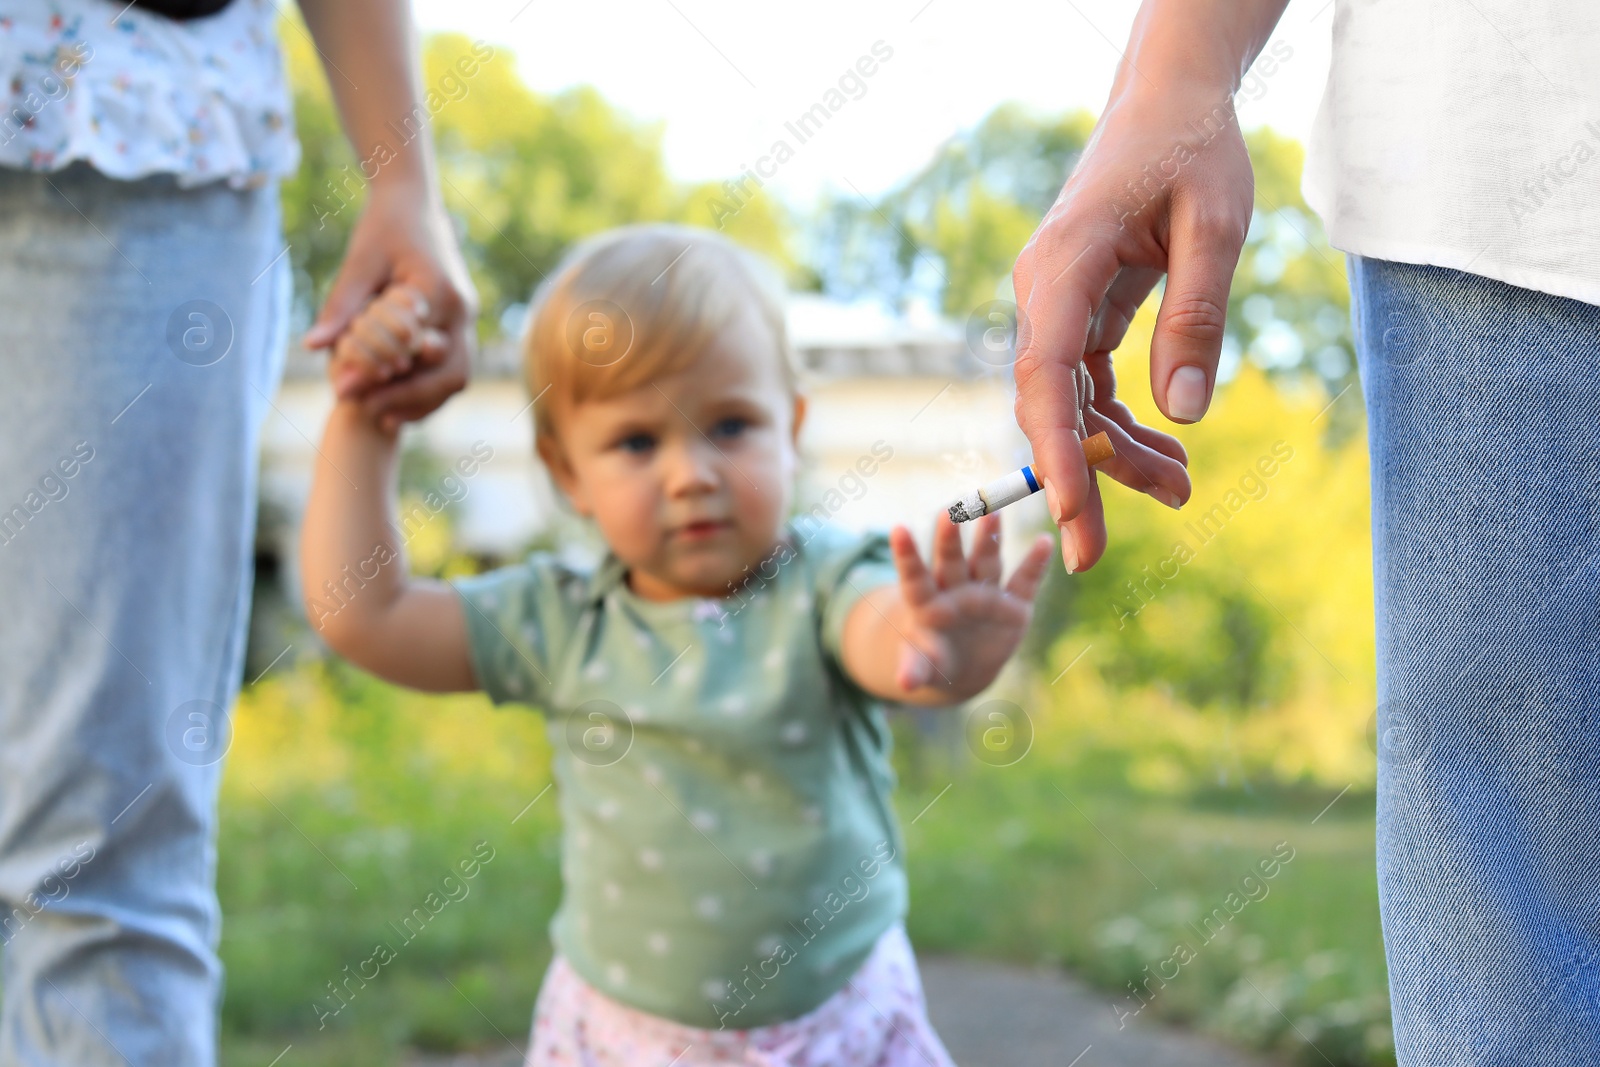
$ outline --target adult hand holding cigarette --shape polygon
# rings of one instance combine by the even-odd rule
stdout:
[[[1069,572],[1087,569],[1103,554],[1108,539],[1098,480],[1081,459],[1080,441],[1096,432],[1108,432],[1117,454],[1099,469],[1117,481],[1177,508],[1190,496],[1186,453],[1174,437],[1143,424],[1116,397],[1111,353],[1123,343],[1140,308],[1165,276],[1149,348],[1149,385],[1156,408],[1173,423],[1197,423],[1210,407],[1225,331],[1231,284],[1256,203],[1250,158],[1233,111],[1232,96],[1283,11],[1283,0],[1144,0],[1096,128],[1054,202],[1018,256],[1011,277],[1017,308],[1016,419],[1028,439],[1061,539],[1062,562]],[[1073,437],[1082,399],[1072,380],[1080,364],[1087,365],[1097,393],[1084,416],[1089,433]]]
[[[967,494],[949,506],[948,511],[952,522],[960,523],[976,519],[1027,497],[1042,487],[1030,465]],[[1082,442],[1087,466],[1093,467],[1114,457],[1115,452],[1108,434],[1101,432]]]

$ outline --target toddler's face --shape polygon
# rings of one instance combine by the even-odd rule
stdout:
[[[593,518],[611,549],[629,568],[629,584],[642,597],[663,600],[691,595],[723,596],[774,547],[788,505],[797,460],[796,439],[805,404],[787,391],[769,330],[755,314],[746,312],[687,368],[618,396],[579,404],[566,413],[560,440],[568,463],[552,462],[551,471],[580,514]]]

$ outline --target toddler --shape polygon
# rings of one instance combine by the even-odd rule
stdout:
[[[353,399],[337,402],[324,432],[302,539],[302,584],[308,605],[351,583],[351,565],[371,560],[339,610],[312,615],[336,653],[391,682],[427,691],[483,690],[492,701],[529,704],[547,715],[564,828],[561,902],[550,931],[556,951],[536,1003],[528,1064],[943,1066],[951,1062],[929,1022],[904,922],[907,894],[882,701],[941,706],[971,697],[990,683],[1021,639],[1052,544],[1043,534],[1003,585],[996,515],[978,520],[969,559],[957,528],[942,516],[927,565],[906,528],[856,536],[807,513],[790,517],[798,435],[806,410],[784,325],[781,289],[763,263],[712,232],[652,224],[614,230],[576,246],[535,295],[522,345],[539,455],[566,501],[596,527],[609,550],[591,570],[542,552],[480,576],[446,582],[409,577],[392,518],[396,431],[371,421]],[[396,285],[374,300],[336,348],[331,376],[399,374],[440,340],[419,324],[425,310],[417,293]]]

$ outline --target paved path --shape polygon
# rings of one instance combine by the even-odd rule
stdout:
[[[959,1067],[1275,1067],[1272,1061],[1244,1053],[1195,1034],[1134,1021],[1120,1031],[1107,999],[1057,970],[1031,968],[952,957],[918,957],[933,1022]],[[408,1059],[406,1067],[520,1067],[520,1057],[508,1049],[501,1053]]]
[[[1056,970],[1034,969],[954,957],[918,957],[932,1020],[959,1067],[1271,1067],[1270,1061],[1238,1051],[1192,1033],[1132,1021],[1120,1031],[1108,999]]]

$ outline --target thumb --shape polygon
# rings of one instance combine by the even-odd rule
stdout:
[[[319,313],[315,322],[303,337],[303,346],[308,349],[324,347],[336,340],[380,288],[386,279],[380,276],[380,270],[363,263],[354,263],[348,259],[341,268]]]
[[[928,683],[931,676],[931,664],[928,658],[914,646],[908,643],[902,646],[897,671],[897,679],[902,688],[908,692],[915,690]]]
[[[1209,406],[1223,339],[1229,290],[1245,237],[1245,227],[1232,221],[1223,205],[1198,207],[1192,200],[1174,202],[1167,282],[1152,336],[1150,373],[1153,394],[1166,417],[1179,422],[1199,422]]]

